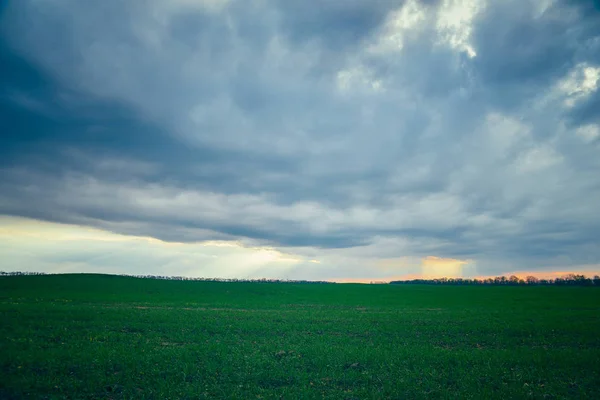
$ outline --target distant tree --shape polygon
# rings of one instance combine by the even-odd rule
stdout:
[[[575,275],[574,280],[576,285],[583,286],[589,286],[593,285],[593,280],[584,276],[584,275],[579,274],[581,275]]]
[[[577,283],[577,279],[578,279],[576,275],[572,273],[566,275],[562,278],[564,279],[566,285],[574,285]]]
[[[539,279],[534,276],[530,276],[532,275],[528,276],[527,275],[526,280],[527,284],[532,285],[540,284],[539,283]]]

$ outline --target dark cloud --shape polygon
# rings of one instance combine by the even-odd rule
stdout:
[[[588,2],[570,2],[558,1],[543,9],[541,2],[514,3],[510,2],[490,3],[474,25],[473,40],[477,55],[472,64],[473,72],[488,94],[488,99],[496,105],[508,110],[515,111],[566,74],[580,62],[598,62],[600,27],[600,20],[597,12],[592,11],[593,6]]]
[[[600,91],[595,91],[595,92],[575,106],[568,114],[570,124],[578,126],[589,124],[600,124],[600,103]]]
[[[301,44],[312,41],[318,42],[328,49],[339,51],[349,47],[355,47],[381,25],[389,12],[399,7],[402,3],[383,0],[377,0],[369,2],[354,0],[344,2],[332,1],[323,1],[311,4],[298,0],[274,2],[281,13],[281,31],[288,36],[292,43]]]
[[[476,27],[475,44],[477,51],[475,62],[476,67],[485,81],[495,85],[529,85],[533,83],[546,84],[557,76],[565,74],[572,65],[578,43],[573,40],[573,34],[569,29],[574,21],[557,10],[548,10],[539,16],[533,15],[534,10],[520,9],[515,12],[514,4],[499,3],[495,5],[490,5]]]

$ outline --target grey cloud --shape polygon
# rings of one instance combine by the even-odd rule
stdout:
[[[498,85],[528,84],[532,81],[546,84],[554,77],[565,74],[571,65],[578,44],[572,32],[568,29],[576,19],[571,17],[560,8],[547,10],[539,16],[531,15],[536,12],[526,5],[515,11],[515,4],[506,3],[489,5],[484,16],[479,20],[475,32],[475,45],[477,49],[476,66],[485,80]]]
[[[12,134],[0,185],[0,213],[94,226],[131,235],[151,236],[170,241],[227,240],[242,239],[275,246],[317,248],[342,254],[389,252],[381,257],[434,255],[475,259],[492,269],[501,263],[539,265],[568,253],[573,262],[598,260],[600,255],[594,243],[600,222],[593,211],[599,200],[597,148],[582,141],[573,131],[578,126],[598,122],[598,90],[568,110],[552,93],[557,84],[579,63],[597,63],[598,32],[593,23],[597,17],[575,4],[560,2],[536,18],[533,4],[491,4],[475,17],[469,39],[478,55],[470,59],[464,50],[443,43],[435,26],[439,3],[426,3],[424,21],[410,34],[403,32],[402,45],[376,52],[370,47],[385,35],[391,12],[403,6],[402,2],[324,2],[322,11],[299,1],[266,3],[264,7],[233,1],[220,11],[179,8],[178,3],[104,2],[91,8],[72,1],[40,4],[14,2],[4,12],[5,36],[11,47],[0,51],[12,78],[2,80],[1,112],[8,118]],[[166,7],[154,15],[152,7]]]
[[[597,12],[590,12],[583,2],[568,2],[560,1],[552,4],[543,11],[539,11],[542,3],[534,2],[498,2],[489,4],[474,26],[473,39],[477,54],[472,64],[473,73],[484,89],[490,102],[501,108],[516,112],[525,104],[558,79],[565,75],[577,64],[583,62],[598,62],[599,16]]]
[[[580,102],[571,110],[567,114],[571,125],[579,126],[591,123],[600,124],[600,113],[597,111],[600,110],[600,91],[598,89],[586,99]]]
[[[281,30],[290,38],[291,42],[301,44],[310,41],[320,42],[324,47],[337,51],[356,46],[380,26],[389,12],[401,6],[403,2],[399,1],[377,0],[369,2],[354,0],[344,2],[330,1],[322,1],[315,3],[307,3],[299,0],[275,2],[282,15]]]

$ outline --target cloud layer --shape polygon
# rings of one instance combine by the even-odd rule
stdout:
[[[403,262],[390,263],[384,260],[413,260],[411,265],[423,265],[422,258],[439,257],[474,266],[469,273],[487,275],[522,269],[563,268],[600,263],[600,101],[600,12],[593,2],[549,1],[373,1],[323,2],[319,8],[297,0],[260,2],[208,0],[97,2],[27,0],[10,2],[1,12],[0,65],[0,108],[4,145],[0,151],[0,214],[99,228],[124,235],[155,238],[169,242],[235,241],[247,246],[267,246],[308,258],[330,261],[298,267],[296,274],[315,279],[332,274],[370,277],[377,265],[397,265],[390,275],[413,273]]]

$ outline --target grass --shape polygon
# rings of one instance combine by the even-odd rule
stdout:
[[[0,276],[0,398],[5,399],[192,399],[203,398],[242,399],[433,399],[600,398],[600,287],[507,287],[388,285],[335,285],[236,283],[156,280],[100,275]]]

